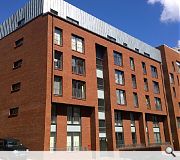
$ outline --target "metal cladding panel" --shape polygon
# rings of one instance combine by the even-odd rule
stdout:
[[[122,43],[127,43],[128,46],[127,47],[134,50],[137,48],[139,49],[139,53],[144,55],[144,52],[149,54],[151,58],[156,60],[160,62],[162,61],[161,59],[161,55],[159,50],[125,33],[101,20],[87,13],[68,3],[62,0],[54,0],[48,1],[50,0],[44,0],[44,13],[49,12],[51,8],[57,11],[58,11],[58,16],[65,19],[68,17],[69,17],[77,21],[78,21],[80,26],[93,32],[106,38],[107,38],[107,34],[108,35],[116,39],[116,42],[122,45],[124,44]]]
[[[44,13],[50,12],[51,9],[55,10],[58,12],[58,16],[65,19],[69,17],[79,22],[79,26],[80,26],[86,29],[104,37],[107,38],[107,34],[108,35],[116,39],[116,42],[122,45],[124,44],[122,43],[127,43],[127,47],[134,50],[137,48],[139,49],[139,53],[144,55],[144,52],[149,54],[151,58],[161,62],[161,55],[159,50],[125,33],[101,20],[87,13],[68,3],[63,0],[31,0],[24,7],[20,9],[0,26],[0,39],[17,29],[18,25],[16,24],[23,18],[25,18],[25,23],[26,23],[41,14]]]
[[[20,9],[14,14],[0,25],[0,39],[1,39],[7,35],[14,31],[18,28],[18,22],[23,19],[25,19],[25,23],[29,22],[29,21],[43,13],[43,0],[32,0],[28,2],[24,7]]]

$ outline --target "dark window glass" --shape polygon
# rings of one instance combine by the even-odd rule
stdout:
[[[13,63],[13,69],[16,69],[21,67],[22,63],[22,59],[20,60],[19,60]]]
[[[11,92],[15,92],[20,90],[21,84],[19,81],[18,83],[12,84],[11,88]]]
[[[54,76],[54,95],[58,95],[61,96],[62,94],[62,77],[56,76]]]
[[[137,93],[133,93],[133,96],[134,106],[137,107],[139,106],[138,101],[138,97]]]
[[[57,69],[62,69],[63,64],[62,57],[62,53],[58,51],[55,51],[54,54],[54,68]]]
[[[81,99],[85,99],[85,82],[74,80],[72,82],[72,94],[73,98]]]
[[[114,64],[120,66],[124,65],[123,64],[122,61],[123,63],[122,58],[122,54],[114,51]]]
[[[148,85],[148,81],[145,77],[144,80],[144,90],[147,91],[149,90]]]
[[[153,81],[154,91],[155,94],[159,94],[160,93],[159,84],[158,82]]]
[[[19,108],[17,107],[15,108],[11,108],[9,111],[9,117],[15,116],[19,116],[18,115]]]
[[[84,75],[85,73],[85,60],[75,57],[72,57],[72,72],[76,74]]]
[[[155,104],[156,110],[160,110],[161,112],[162,108],[161,103],[161,99],[157,97],[153,98],[155,99]]]
[[[134,60],[131,56],[130,59],[130,66],[131,70],[135,70],[135,67]]]
[[[132,75],[132,85],[134,89],[137,88],[136,77],[135,75]]]
[[[147,74],[146,65],[144,62],[142,62],[143,74]]]
[[[22,38],[18,40],[15,42],[15,47],[18,47],[24,44],[23,43],[24,38]]]
[[[153,78],[158,78],[157,68],[155,66],[151,66],[151,73]]]

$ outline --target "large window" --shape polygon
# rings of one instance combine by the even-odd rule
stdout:
[[[57,95],[61,96],[62,94],[62,78],[58,76],[54,76],[54,95]]]
[[[170,83],[173,84],[174,84],[174,76],[171,72],[169,75]]]
[[[133,144],[136,144],[137,142],[136,132],[135,121],[134,114],[132,113],[130,113],[131,125],[131,130],[132,140]]]
[[[58,51],[55,51],[54,54],[54,68],[57,69],[62,69],[62,63],[63,65],[62,60],[62,53]]]
[[[84,52],[84,39],[78,36],[74,35],[72,35],[71,42],[71,44],[72,50],[82,53]]]
[[[151,108],[150,99],[151,98],[147,95],[145,96],[146,102],[146,106],[149,110]]]
[[[180,117],[178,118],[177,119],[178,128],[180,128]]]
[[[62,30],[58,28],[55,28],[54,37],[54,44],[59,45],[61,46],[62,44]]]
[[[143,61],[142,64],[143,74],[147,74],[146,65]]]
[[[72,72],[76,74],[84,75],[85,73],[85,60],[84,60],[80,58],[74,57],[73,55],[72,60]]]
[[[176,61],[177,71],[179,74],[180,72],[180,62],[178,61]]]
[[[122,127],[123,126],[122,115],[120,111],[115,111],[114,115],[115,113],[115,126],[118,127]]]
[[[155,66],[151,66],[151,74],[153,78],[158,78],[157,68]]]
[[[72,80],[72,94],[73,98],[81,99],[85,99],[85,82],[74,80]]]
[[[21,87],[21,83],[19,81],[18,83],[12,84],[11,88],[11,92],[15,92],[19,91]]]
[[[144,90],[147,91],[149,90],[148,85],[148,81],[145,77],[144,80]]]
[[[154,91],[155,94],[159,94],[160,93],[159,84],[158,82],[153,81]]]
[[[137,107],[139,106],[138,101],[138,97],[137,93],[134,92],[133,94],[133,98],[134,106]]]
[[[130,59],[130,66],[131,70],[135,70],[135,67],[134,60],[131,56]]]
[[[155,142],[156,144],[160,144],[161,143],[161,139],[160,132],[154,132],[154,136]]]
[[[159,122],[157,116],[153,116],[152,118],[153,122],[153,126],[154,136],[155,143],[157,144],[161,143],[161,138],[160,133]]]
[[[117,99],[117,103],[121,105],[125,105],[126,103],[126,97],[125,92],[126,91],[122,90],[117,89],[116,92]]]
[[[81,118],[80,113],[80,108],[78,107],[67,107],[67,123],[68,125],[72,124],[75,125],[79,125],[81,121],[81,120],[80,116]]]
[[[114,52],[114,64],[120,66],[124,65],[123,64],[122,58],[122,54],[115,51]]]
[[[101,78],[97,78],[97,84],[98,90],[104,90],[104,80]]]
[[[137,88],[136,77],[135,75],[131,75],[132,79],[132,86],[134,89]]]
[[[115,78],[116,84],[124,85],[124,72],[119,70],[115,70]]]
[[[156,110],[160,110],[161,112],[162,108],[161,103],[161,99],[157,97],[155,97],[154,100],[155,100],[155,104]]]
[[[115,133],[116,135],[116,148],[120,148],[124,146],[124,137],[123,132],[117,132]]]

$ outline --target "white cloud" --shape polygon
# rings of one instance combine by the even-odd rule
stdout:
[[[177,47],[180,48],[180,40],[178,40]]]
[[[151,4],[159,3],[163,6],[163,10],[161,14],[160,20],[162,21],[160,22],[175,22],[175,21],[179,22],[180,20],[180,0],[148,0],[148,3]]]

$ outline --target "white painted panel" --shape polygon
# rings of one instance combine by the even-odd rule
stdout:
[[[103,78],[103,71],[98,69],[97,68],[96,73],[98,78]]]
[[[103,112],[98,112],[98,118],[101,120],[105,120],[105,113]]]
[[[106,137],[106,133],[99,133],[99,137],[101,138],[105,138]]]
[[[80,126],[72,125],[67,125],[67,132],[81,132],[81,127]]]
[[[123,127],[115,127],[115,132],[123,132]]]
[[[56,132],[56,125],[51,125],[51,132]]]
[[[104,91],[100,90],[98,90],[98,98],[100,99],[104,99]]]
[[[158,128],[153,128],[153,131],[156,132],[160,132],[160,129]]]
[[[131,132],[136,132],[135,127],[131,127]]]
[[[50,147],[52,150],[55,146],[54,147],[55,137],[50,137]]]

